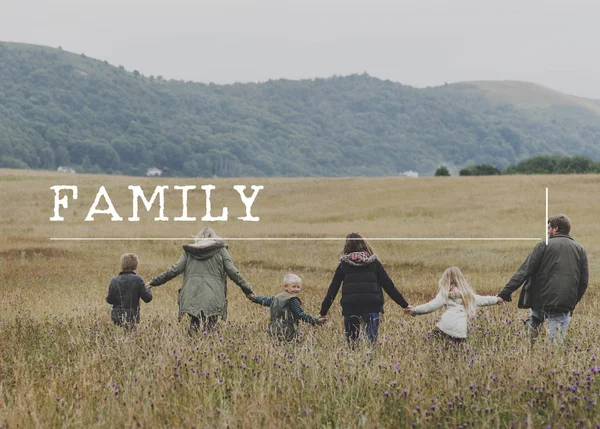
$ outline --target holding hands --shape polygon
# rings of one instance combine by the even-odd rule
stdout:
[[[327,322],[328,320],[328,316],[326,315],[319,315],[318,318],[317,325],[321,326]]]
[[[408,305],[404,310],[408,315],[412,316],[416,316],[413,311],[414,310],[414,306],[410,305]]]

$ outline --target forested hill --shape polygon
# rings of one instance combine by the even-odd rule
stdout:
[[[363,75],[294,81],[280,80],[256,84],[217,85],[167,80],[159,76],[149,76],[59,49],[30,45],[0,42],[0,167],[54,169],[60,165],[73,167],[78,171],[142,175],[150,167],[166,168],[171,176],[315,176],[396,175],[408,170],[430,175],[441,164],[458,167],[474,163],[490,164],[502,168],[521,159],[538,154],[583,155],[600,160],[600,102],[565,95],[537,85],[518,82],[474,82],[419,89]]]

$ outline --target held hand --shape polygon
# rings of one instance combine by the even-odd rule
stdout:
[[[406,313],[412,316],[415,316],[414,311],[414,306],[410,305],[403,310],[406,312]]]
[[[499,295],[497,298],[497,305],[502,305],[504,302],[503,297],[502,299]]]
[[[152,288],[152,284],[151,286],[150,282],[149,282],[145,284],[145,287],[149,289]]]
[[[251,301],[254,302],[255,294],[251,293],[245,296]]]
[[[319,315],[318,317],[317,324],[318,325],[320,326],[324,324],[328,321],[328,316],[324,315],[326,316]]]

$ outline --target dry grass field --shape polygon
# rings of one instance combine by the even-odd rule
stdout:
[[[0,427],[222,427],[265,428],[427,427],[494,428],[523,427],[597,427],[599,420],[600,367],[598,275],[600,271],[600,176],[590,176],[298,179],[190,179],[65,175],[49,172],[0,170]],[[176,303],[180,277],[154,290],[154,301],[142,307],[142,321],[137,332],[128,335],[111,323],[105,298],[110,278],[119,272],[119,256],[125,252],[136,252],[141,260],[138,273],[148,280],[178,259],[182,243],[206,224],[199,220],[205,213],[205,196],[200,186],[213,183],[213,216],[224,206],[229,207],[229,221],[208,223],[223,237],[336,238],[355,230],[367,237],[447,238],[528,237],[543,239],[545,231],[545,188],[549,187],[549,213],[567,213],[573,221],[572,235],[588,249],[591,285],[574,315],[565,347],[551,350],[543,342],[530,349],[524,337],[523,322],[528,312],[516,309],[516,300],[503,306],[484,308],[472,322],[466,349],[458,352],[432,341],[428,336],[440,313],[412,319],[387,298],[378,346],[349,349],[344,341],[338,296],[325,327],[301,326],[304,341],[298,346],[272,344],[264,332],[269,310],[249,302],[234,283],[229,284],[229,318],[216,333],[187,337],[187,318],[178,323]],[[380,241],[371,242],[394,282],[411,304],[421,304],[435,296],[438,279],[447,266],[458,265],[479,294],[496,294],[532,249],[536,241]],[[283,276],[292,271],[305,280],[301,296],[306,312],[316,315],[337,264],[344,241],[229,241],[229,250],[237,267],[261,296],[279,293]],[[140,204],[140,222],[128,222],[132,207],[130,185],[141,185],[149,197],[156,185],[166,185],[165,212],[170,221],[154,222],[158,207],[146,212]],[[105,186],[123,222],[111,222],[108,215],[96,215],[95,222],[84,221],[100,185]],[[53,185],[78,185],[79,198],[60,211],[64,222],[50,222],[54,207]],[[251,211],[261,222],[243,222],[237,219],[246,213],[233,184],[264,185]],[[181,192],[173,190],[173,185],[197,185],[198,189],[189,193],[188,215],[197,217],[198,222],[173,222],[182,213]],[[165,241],[51,241],[52,237],[165,237]]]

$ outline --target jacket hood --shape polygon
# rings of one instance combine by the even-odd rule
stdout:
[[[224,240],[218,239],[214,239],[210,238],[208,239],[201,239],[192,244],[185,244],[181,247],[183,247],[184,251],[196,259],[201,260],[209,259],[221,250],[221,249],[226,247]]]
[[[379,258],[377,254],[369,255],[365,252],[352,252],[354,253],[345,254],[340,257],[340,260],[354,266],[365,266],[372,263]]]

